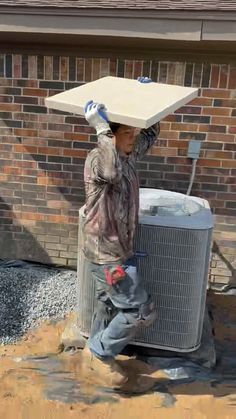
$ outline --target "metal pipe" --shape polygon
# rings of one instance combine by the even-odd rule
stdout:
[[[190,195],[192,188],[195,176],[196,171],[196,167],[197,159],[193,159],[192,164],[192,171],[189,185],[186,195]]]

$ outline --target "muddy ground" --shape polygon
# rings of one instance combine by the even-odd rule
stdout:
[[[117,393],[94,383],[91,377],[83,377],[81,370],[80,352],[73,354],[58,352],[60,336],[65,326],[66,321],[57,322],[48,322],[30,333],[16,345],[0,346],[0,419],[71,419],[75,418],[88,419],[139,419],[143,418],[204,419],[236,419],[236,296],[229,295],[211,294],[208,299],[208,304],[212,311],[218,362],[216,368],[212,371],[203,368],[191,379],[171,380],[167,373],[157,365],[151,366],[135,359],[128,359],[124,356],[120,357],[120,361],[128,370],[134,381],[141,375],[144,387],[152,385],[152,390],[138,395],[133,395],[126,393]]]

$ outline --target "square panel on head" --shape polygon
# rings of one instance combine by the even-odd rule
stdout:
[[[55,95],[45,99],[46,106],[50,108],[75,114],[84,115],[84,106],[90,99],[95,102],[104,104],[109,121],[140,128],[147,128],[165,117],[198,96],[198,89],[194,88],[150,82],[152,83],[141,83],[136,80],[108,76],[61,93]]]

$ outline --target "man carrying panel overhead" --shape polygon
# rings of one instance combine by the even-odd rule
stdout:
[[[86,160],[84,174],[86,197],[84,233],[84,252],[87,266],[95,282],[97,299],[97,304],[89,340],[83,352],[83,368],[102,377],[104,383],[116,387],[121,387],[128,379],[125,372],[114,359],[134,337],[140,325],[149,325],[156,319],[156,312],[151,298],[140,284],[138,280],[135,259],[133,251],[133,240],[138,221],[139,201],[139,184],[135,166],[136,161],[141,159],[155,142],[159,133],[159,123],[147,129],[142,129],[137,136],[136,128],[114,123],[109,124],[103,105],[89,101],[85,107],[85,117],[88,122],[96,131],[98,138],[98,146],[90,152]],[[142,83],[150,83],[151,79],[141,76],[138,80]]]

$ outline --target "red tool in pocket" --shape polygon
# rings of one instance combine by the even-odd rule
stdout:
[[[109,268],[107,267],[104,268],[104,270],[106,281],[109,286],[111,286],[115,284],[119,281],[124,278],[126,274],[122,267],[120,265],[116,265]]]

